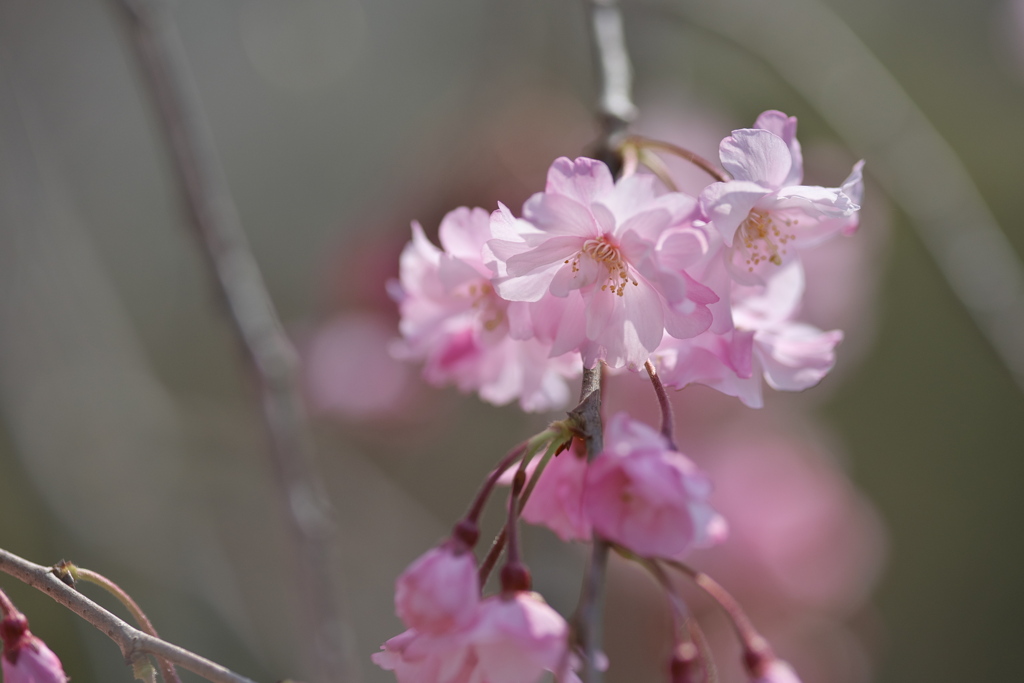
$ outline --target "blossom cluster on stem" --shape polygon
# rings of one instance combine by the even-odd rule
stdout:
[[[655,175],[633,166],[618,180],[603,162],[587,158],[559,158],[549,167],[545,189],[526,200],[519,217],[503,204],[492,212],[462,207],[446,215],[439,228],[440,248],[431,243],[418,223],[413,225],[413,238],[402,254],[400,279],[390,288],[400,307],[402,339],[393,350],[401,358],[424,360],[424,377],[434,385],[451,384],[498,405],[516,400],[525,411],[543,411],[567,405],[570,383],[584,366],[636,370],[653,361],[666,387],[679,389],[693,383],[705,384],[760,408],[764,383],[777,390],[798,391],[817,384],[832,368],[842,332],[820,330],[799,320],[804,283],[800,253],[832,237],[856,231],[863,186],[861,161],[838,187],[804,186],[802,150],[796,136],[796,119],[774,110],[761,113],[752,128],[735,130],[720,145],[720,162],[732,178],[709,183],[696,197],[670,188]]]

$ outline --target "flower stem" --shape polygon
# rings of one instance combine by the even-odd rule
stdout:
[[[701,156],[689,150],[674,144],[637,135],[631,135],[625,139],[624,144],[634,145],[640,149],[656,149],[670,153],[691,163],[707,173],[718,182],[725,182],[729,179],[723,172],[715,168],[713,164]]]
[[[508,538],[507,527],[503,527],[492,543],[487,555],[478,570],[479,584],[482,589],[501,555]],[[549,446],[519,498],[518,513],[521,514],[533,491],[540,476],[555,453],[565,443],[556,438]]]
[[[666,439],[673,450],[678,450],[674,440],[674,424],[672,407],[667,393],[653,364],[649,360],[645,362],[645,366],[657,395],[661,411],[661,432]]]
[[[670,560],[662,560],[665,564],[689,577],[694,583],[719,604],[729,617],[744,649],[744,659],[748,662],[774,658],[772,650],[766,639],[758,632],[738,602],[717,582],[705,573],[696,570],[681,562]]]
[[[118,645],[126,661],[133,662],[142,654],[165,658],[214,683],[256,683],[235,673],[220,665],[183,648],[162,640],[133,627],[80,593],[55,576],[52,568],[40,566],[0,548],[0,571],[10,575],[43,592],[81,617],[105,634]]]
[[[0,590],[0,618],[13,616],[20,613],[9,598],[1,588]]]
[[[154,637],[159,637],[155,627],[132,597],[115,583],[97,572],[79,567],[70,562],[62,561],[52,568],[55,575],[61,578],[61,574],[66,572],[74,581],[83,581],[99,586],[111,594],[126,607],[142,631]],[[161,673],[166,683],[181,683],[174,665],[165,659],[157,657]]]

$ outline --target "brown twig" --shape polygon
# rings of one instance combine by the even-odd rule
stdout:
[[[666,439],[673,450],[678,450],[674,440],[674,423],[672,407],[667,393],[653,364],[648,360],[645,364],[645,368],[648,373],[658,398],[659,404],[661,411],[661,432]]]
[[[106,577],[96,572],[76,566],[69,562],[63,561],[53,567],[51,571],[61,579],[60,573],[67,572],[73,579],[84,581],[101,587],[116,597],[130,612],[141,630],[154,637],[159,637],[158,633],[150,620],[132,597],[117,584]],[[165,683],[182,683],[172,663],[161,657],[156,657]]]
[[[633,145],[640,149],[656,149],[673,154],[691,163],[704,171],[718,182],[725,182],[730,179],[705,158],[683,147],[667,142],[636,135],[629,135],[623,143]]]
[[[244,232],[235,208],[179,37],[163,0],[117,0],[144,76],[168,142],[190,220],[223,300],[231,323],[260,386],[263,417],[272,442],[272,462],[297,558],[299,591],[307,636],[300,641],[310,645],[303,658],[313,664],[315,679],[321,683],[356,680],[356,669],[348,648],[335,593],[336,569],[331,565],[329,541],[333,525],[330,506],[316,470],[307,414],[298,386],[298,357],[282,326]]]
[[[136,662],[139,657],[149,655],[172,662],[214,683],[253,683],[255,682],[199,655],[153,636],[133,627],[66,584],[55,576],[51,568],[35,564],[0,548],[0,570],[47,594],[56,601],[74,612],[101,631],[117,644],[127,662]]]

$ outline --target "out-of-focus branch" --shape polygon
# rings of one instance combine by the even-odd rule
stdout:
[[[598,157],[607,162],[616,161],[614,152],[627,127],[637,116],[637,109],[632,99],[632,66],[625,40],[622,16],[617,0],[585,0],[590,26],[590,33],[599,90],[597,110],[602,130],[601,137],[596,144]]]
[[[297,384],[297,355],[284,331],[242,227],[221,166],[179,36],[163,0],[116,0],[166,135],[191,222],[225,304],[230,320],[260,386],[264,421],[271,437],[274,469],[297,556],[298,583],[307,637],[300,639],[311,648],[302,657],[313,665],[317,682],[355,681],[356,670],[344,637],[330,559],[331,509],[317,472],[306,410]]]
[[[143,632],[133,627],[58,579],[50,568],[35,564],[0,548],[0,570],[47,594],[56,601],[74,612],[101,631],[117,644],[127,662],[136,662],[140,656],[151,655],[178,665],[214,683],[255,683],[251,679],[241,676],[218,664],[189,651]]]

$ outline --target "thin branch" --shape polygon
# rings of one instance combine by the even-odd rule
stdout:
[[[729,180],[728,176],[718,169],[709,161],[700,155],[687,149],[675,144],[638,135],[630,135],[625,139],[625,144],[630,144],[642,149],[655,149],[672,154],[696,166],[719,182],[725,182]]]
[[[282,326],[247,240],[234,205],[179,37],[163,0],[117,0],[144,76],[167,137],[190,220],[223,299],[231,323],[260,385],[264,421],[272,442],[273,466],[297,557],[299,594],[308,637],[300,640],[311,645],[304,658],[313,664],[317,681],[355,680],[356,668],[342,634],[346,632],[336,605],[335,582],[336,570],[331,566],[329,541],[333,525],[330,506],[317,473],[307,414],[298,386],[298,357]]]
[[[74,612],[105,634],[117,644],[127,662],[136,661],[140,656],[149,655],[172,662],[214,683],[256,683],[251,680],[192,652],[145,633],[133,627],[66,584],[56,577],[51,568],[35,564],[0,548],[0,570],[47,594],[56,601]]]
[[[51,570],[61,579],[60,573],[65,572],[75,580],[81,580],[99,586],[113,595],[127,608],[141,629],[146,633],[154,637],[159,637],[158,633],[150,620],[132,597],[117,584],[106,577],[94,571],[78,567],[70,562],[62,561]],[[182,683],[172,663],[162,658],[157,659],[165,683]]]

